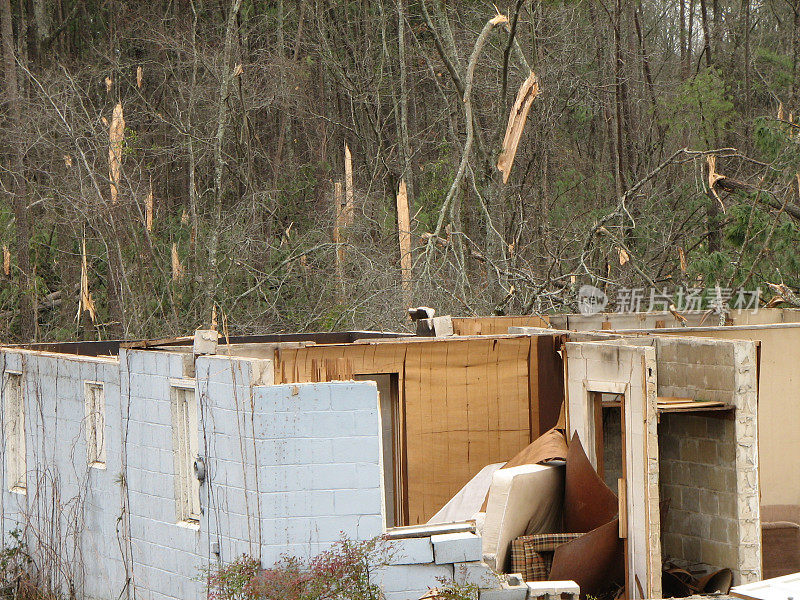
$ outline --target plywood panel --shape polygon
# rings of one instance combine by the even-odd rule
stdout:
[[[409,493],[409,515],[411,523],[425,522],[485,465],[509,459],[529,442],[529,413],[528,358],[530,338],[496,339],[488,338],[457,341],[437,341],[422,345],[410,344],[406,366],[406,408],[409,426],[413,423],[420,429],[408,432],[409,455],[408,464],[409,485],[425,482],[421,495]],[[414,460],[409,451],[417,438],[424,453],[420,460]],[[425,360],[419,362],[411,358],[418,353],[425,355]],[[414,413],[420,414],[423,418],[414,418]]]

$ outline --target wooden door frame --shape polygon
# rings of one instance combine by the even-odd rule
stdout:
[[[623,543],[625,581],[622,599],[631,597],[629,593],[630,588],[629,564],[628,527],[627,494],[622,494],[627,488],[627,463],[626,404],[628,385],[615,382],[586,382],[585,391],[594,431],[593,451],[595,462],[595,469],[600,478],[604,481],[604,454],[605,456],[602,394],[613,394],[621,397],[620,406],[620,427],[622,460],[621,471],[622,478],[618,480],[618,487],[617,491],[619,506],[619,533]],[[608,388],[601,390],[596,387]]]
[[[357,380],[374,380],[373,377],[388,376],[392,403],[391,422],[393,444],[392,459],[392,469],[394,500],[394,526],[408,525],[408,497],[405,420],[404,402],[400,393],[400,372],[393,372],[360,373],[353,376]]]

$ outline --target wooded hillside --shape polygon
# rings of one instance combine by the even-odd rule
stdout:
[[[523,313],[576,310],[576,292],[583,283],[597,286],[613,298],[623,288],[765,288],[767,283],[785,284],[785,300],[800,283],[798,228],[800,221],[800,3],[783,0],[501,0],[244,0],[0,0],[3,62],[0,107],[0,240],[0,341],[181,335],[215,320],[229,332],[407,327],[405,308],[422,304],[455,314]],[[510,153],[516,135],[520,143],[509,172]]]

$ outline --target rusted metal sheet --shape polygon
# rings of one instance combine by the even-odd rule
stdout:
[[[570,444],[566,459],[564,517],[564,527],[566,532],[573,533],[589,532],[607,523],[618,515],[618,500],[616,494],[607,486],[594,469],[584,451],[579,436],[575,433]]]
[[[609,591],[625,584],[624,541],[618,537],[619,525],[617,518],[579,537],[558,547],[555,551],[549,579],[556,581],[573,580],[580,586],[581,598],[591,597],[600,597]]]
[[[566,439],[562,430],[554,428],[546,432],[507,462],[502,468],[508,468],[528,464],[539,464],[556,460],[565,460],[568,454]]]
[[[664,597],[675,597],[675,598],[719,593],[728,594],[731,588],[733,577],[731,569],[725,568],[712,572],[698,579],[691,573],[677,566],[664,570],[662,584]]]

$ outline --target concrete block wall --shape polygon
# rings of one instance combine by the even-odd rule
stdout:
[[[354,539],[367,539],[382,533],[382,503],[377,390],[373,382],[282,385],[262,385],[273,380],[270,361],[199,355],[195,363],[196,391],[199,402],[199,452],[206,462],[207,477],[201,488],[202,515],[198,528],[176,523],[174,494],[169,381],[185,373],[179,356],[165,352],[160,359],[150,350],[126,358],[133,389],[128,443],[129,473],[141,472],[141,480],[133,479],[130,487],[133,557],[136,588],[154,598],[192,598],[202,595],[204,586],[196,577],[216,561],[228,562],[245,553],[260,558],[264,566],[272,565],[284,554],[307,558],[324,550],[343,533]],[[138,450],[134,436],[153,441],[160,458],[156,471],[147,456],[134,457]],[[156,496],[147,493],[148,479],[154,477],[160,482]]]
[[[735,407],[733,415],[662,414],[659,429],[659,478],[662,497],[672,499],[663,530],[662,546],[666,557],[672,556],[733,569],[735,584],[759,580],[761,555],[758,470],[757,397],[756,347],[752,342],[670,337],[655,338],[657,354],[658,395],[684,397],[700,400],[722,401]]]
[[[567,412],[569,435],[578,432],[589,460],[597,465],[595,421],[595,393],[620,394],[624,397],[626,416],[625,420],[627,501],[628,535],[628,576],[631,581],[638,577],[643,587],[628,591],[632,598],[656,598],[661,596],[661,554],[659,514],[657,420],[656,409],[656,350],[646,345],[626,345],[624,340],[611,340],[607,342],[569,342],[565,344]]]
[[[306,557],[319,553],[344,532],[351,538],[366,539],[382,533],[382,472],[377,391],[373,382],[272,385],[271,361],[205,356],[146,350],[121,350],[119,360],[11,350],[0,350],[0,371],[22,372],[26,411],[27,495],[8,492],[2,463],[3,490],[0,494],[0,532],[6,542],[10,531],[20,524],[31,548],[46,546],[61,558],[78,598],[190,599],[204,596],[203,569],[248,553],[269,566],[284,552]],[[202,515],[198,524],[178,523],[176,511],[170,386],[177,382],[194,387],[198,404],[198,453],[205,461],[207,475],[200,489]],[[84,386],[86,381],[104,382],[106,469],[88,466],[85,427]],[[42,539],[43,532],[52,533],[52,539]]]
[[[45,555],[52,566],[60,571],[62,585],[73,585],[78,593],[90,598],[118,597],[125,579],[125,569],[116,527],[122,508],[120,480],[121,466],[120,453],[107,450],[120,447],[119,366],[115,359],[82,357],[22,351],[0,352],[0,381],[10,372],[21,373],[25,416],[26,478],[26,494],[8,491],[5,469],[6,440],[2,438],[2,459],[0,463],[0,530],[3,542],[8,543],[12,531],[18,527],[31,550]],[[89,466],[84,401],[84,386],[87,381],[104,382],[106,463],[103,469]],[[0,439],[4,434],[4,427],[0,427]]]
[[[292,384],[254,388],[254,399],[257,412],[255,430],[263,534],[261,549],[262,564],[271,564],[286,552],[301,557],[310,557],[326,549],[344,533],[352,538],[367,539],[380,535],[384,528],[383,513],[381,432],[376,383],[369,381]]]
[[[654,339],[657,353],[658,395],[664,397],[683,397],[698,400],[718,401],[733,404],[735,390],[733,344],[718,341],[690,338],[658,337]]]
[[[738,518],[737,507],[734,421],[726,417],[673,413],[662,414],[658,428],[659,446],[660,493],[662,501],[669,501],[669,508],[662,526],[662,551],[665,559],[676,558],[693,562],[703,562],[719,568],[726,567],[736,570],[738,561]]]
[[[759,581],[762,576],[761,565],[762,549],[760,509],[761,495],[759,473],[758,404],[758,374],[756,345],[752,342],[744,341],[732,341],[735,367],[734,375],[735,383],[734,403],[736,408],[734,428],[736,440],[736,498],[738,517],[738,540],[739,554],[738,567],[739,583],[744,584]]]
[[[623,451],[622,440],[621,409],[613,408],[603,408],[603,477],[606,484],[613,490],[617,490],[618,480],[623,477],[622,468]]]
[[[208,528],[195,528],[177,523],[175,493],[171,388],[174,382],[187,379],[182,354],[140,350],[120,350],[122,427],[125,434],[123,447],[115,449],[123,454],[130,527],[130,558],[132,585],[135,595],[155,599],[176,598],[202,595],[204,587],[201,581],[195,580],[203,567],[207,566]]]

